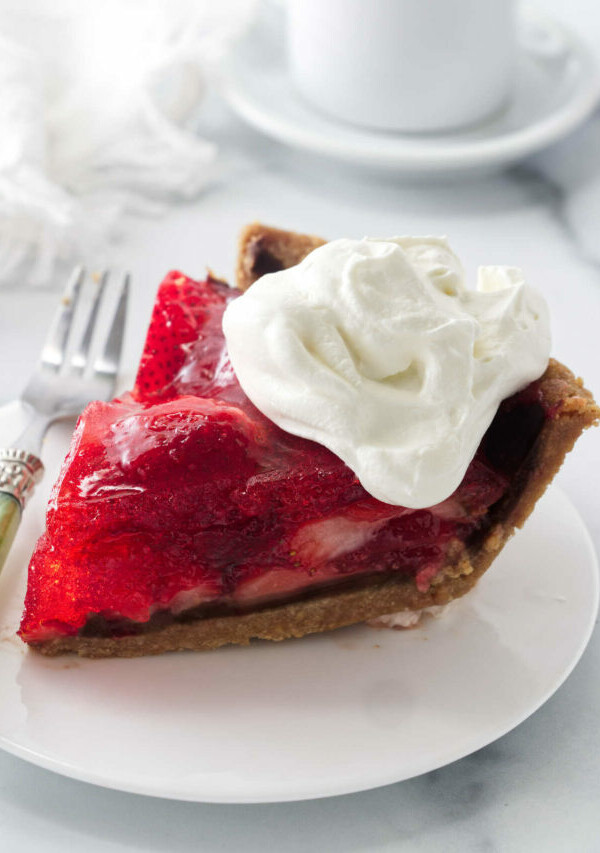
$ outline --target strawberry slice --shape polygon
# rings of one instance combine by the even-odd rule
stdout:
[[[183,391],[182,385],[187,386],[187,393],[194,391],[202,396],[202,385],[208,385],[214,376],[223,347],[213,347],[214,332],[220,329],[222,313],[227,303],[238,294],[227,285],[210,277],[205,281],[196,281],[177,271],[172,271],[165,277],[158,291],[136,379],[133,395],[136,399],[167,398]],[[185,366],[193,364],[193,389],[188,377],[182,376]]]

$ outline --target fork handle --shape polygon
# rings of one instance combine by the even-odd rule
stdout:
[[[0,493],[0,570],[1,570],[14,540],[20,521],[22,511],[21,506],[15,497],[7,493]]]
[[[35,485],[41,478],[43,474],[43,465],[40,459],[33,454],[14,448],[2,448],[0,452],[0,571],[3,566],[15,536],[25,504],[33,492]]]

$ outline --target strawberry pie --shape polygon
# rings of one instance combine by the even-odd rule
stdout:
[[[565,366],[552,359],[540,376],[501,402],[452,493],[428,506],[407,506],[374,496],[351,466],[325,444],[283,428],[250,399],[233,368],[223,330],[223,312],[255,281],[290,268],[323,243],[318,239],[253,225],[242,234],[237,289],[211,276],[200,282],[178,272],[169,273],[159,288],[134,388],[111,402],[94,402],[82,413],[48,507],[46,528],[32,555],[20,637],[33,648],[50,655],[71,652],[90,657],[143,655],[183,649],[210,649],[229,643],[247,644],[253,638],[276,640],[324,631],[400,611],[416,611],[446,603],[471,589],[514,531],[522,525],[583,429],[597,421],[599,412],[590,394]]]

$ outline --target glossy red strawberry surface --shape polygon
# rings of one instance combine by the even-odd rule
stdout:
[[[471,535],[489,506],[504,494],[509,480],[479,451],[457,492],[436,508],[416,511],[380,503],[365,492],[354,475],[338,458],[321,446],[283,432],[259,412],[245,396],[230,365],[221,328],[222,312],[238,292],[215,280],[196,282],[177,272],[168,275],[159,289],[134,389],[116,401],[91,403],[81,416],[49,504],[46,529],[31,560],[21,637],[32,641],[78,632],[93,615],[107,620],[145,622],[158,610],[178,612],[212,600],[245,604],[362,572],[391,571],[413,577],[419,589],[426,589],[442,563],[450,541]]]

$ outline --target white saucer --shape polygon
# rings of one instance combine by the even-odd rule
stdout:
[[[521,48],[516,77],[516,90],[512,101],[503,112],[485,123],[461,132],[421,135],[380,132],[344,124],[313,110],[296,92],[287,70],[281,21],[276,15],[276,9],[270,4],[268,21],[258,21],[229,58],[225,70],[222,91],[232,107],[249,123],[270,136],[293,146],[358,164],[392,169],[399,173],[438,173],[499,168],[524,157],[560,139],[577,127],[593,111],[600,97],[600,79],[592,53],[582,41],[564,26],[528,11],[523,16],[521,26]]]
[[[47,659],[28,651],[15,635],[22,609],[27,562],[36,537],[41,532],[48,495],[68,445],[72,423],[54,427],[43,452],[47,475],[30,503],[0,581],[0,748],[63,775],[117,789],[171,798],[209,802],[270,802],[334,796],[389,784],[438,768],[489,744],[528,717],[561,685],[580,657],[590,637],[598,606],[598,570],[593,545],[577,512],[561,492],[552,488],[476,588],[440,617],[410,631],[379,631],[361,626],[279,643],[255,642],[249,648],[230,647],[207,653],[178,654],[127,660]]]

